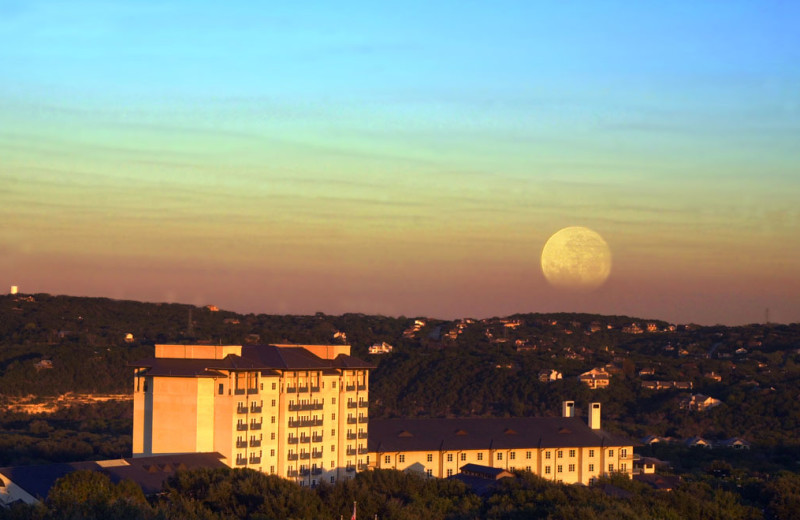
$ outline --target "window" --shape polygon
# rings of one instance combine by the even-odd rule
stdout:
[[[391,462],[391,457],[390,455],[386,455],[384,461],[385,459],[385,463],[388,464]]]
[[[271,386],[272,388],[272,390],[276,390],[276,384],[274,381]]]
[[[531,451],[527,451],[526,454],[526,459],[531,459],[532,457],[532,453]],[[529,469],[528,471],[530,471]]]
[[[261,383],[260,384],[260,390],[262,390],[263,392],[264,386],[263,382]]]
[[[433,455],[429,453],[428,455],[427,453],[427,462],[432,462],[433,458]]]
[[[547,451],[545,453],[545,459],[547,460],[551,459],[551,452]]]
[[[622,463],[620,466],[620,471],[625,472],[627,471],[627,465],[626,463]]]
[[[461,453],[460,456],[460,460],[462,461],[466,461],[466,453]]]
[[[277,400],[273,399],[271,401],[271,406],[274,406],[272,407],[276,406],[276,401]]]
[[[526,471],[529,472],[531,471],[531,466],[526,466]]]
[[[335,436],[335,429],[332,429],[331,432],[331,436]]]
[[[620,450],[620,457],[624,458],[627,457],[627,449],[624,448]]]
[[[477,455],[477,459],[478,461],[482,461],[483,459],[483,453],[478,453]]]
[[[570,449],[569,452],[569,456],[570,458],[574,458],[576,455],[576,450],[574,449]]]
[[[270,456],[275,456],[275,449],[271,449],[270,452]]]
[[[610,451],[609,449],[608,455],[609,457],[613,457],[614,455],[614,451],[612,448]]]
[[[593,472],[594,470],[594,464],[589,464],[588,466],[588,470],[589,472]]]
[[[334,413],[332,413],[331,418],[333,420],[337,419],[336,418],[336,414]]]
[[[496,455],[496,459],[498,460],[502,460],[503,458],[503,454],[501,453],[497,453]]]
[[[453,460],[453,453],[452,455],[451,453],[447,455],[447,460],[448,462],[452,462]]]
[[[224,391],[224,384],[220,383],[218,386],[218,393],[219,395],[223,395]],[[144,391],[147,391],[146,384],[146,380],[145,383]]]
[[[335,452],[335,445],[332,444],[330,450],[331,452]]]
[[[516,471],[516,467],[512,466],[510,466],[509,469],[510,472],[514,472]]]
[[[426,473],[428,477],[432,477],[432,469],[428,469],[427,468]]]
[[[589,457],[593,457],[595,456],[594,451],[594,449],[590,449],[589,452]]]
[[[403,463],[405,462],[405,456],[404,454],[400,454],[399,456],[398,454],[398,462]]]
[[[271,423],[274,424],[276,423],[276,416],[271,416]]]
[[[336,405],[334,404],[336,404],[336,399],[334,396],[332,399],[332,404]]]
[[[550,474],[551,472],[551,467],[549,466],[545,466],[545,474]]]
[[[275,440],[276,439],[276,435],[275,432],[272,432],[270,436],[271,436],[271,440]]]
[[[574,472],[575,470],[575,464],[569,464],[568,467],[568,471],[570,472]]]
[[[337,383],[338,382],[334,381],[332,383],[332,388],[336,389],[335,388],[337,387]]]
[[[557,453],[557,458],[563,458],[563,450],[558,450]]]
[[[558,473],[562,473],[563,471],[563,466],[561,465],[557,465],[557,471]]]
[[[330,483],[333,484],[335,483],[335,476],[331,476],[330,479]]]
[[[510,460],[515,460],[515,452],[511,451],[513,452],[510,452],[509,457]]]
[[[448,469],[447,472],[447,476],[449,477],[453,475],[453,471],[452,469]]]
[[[614,466],[613,464],[609,464],[608,466],[608,470],[609,472],[613,472],[614,470]]]

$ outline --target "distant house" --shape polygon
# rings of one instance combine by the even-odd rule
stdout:
[[[34,364],[35,369],[38,371],[45,369],[52,369],[53,365],[52,360],[47,359],[43,359],[38,362]]]
[[[538,378],[540,382],[550,382],[563,379],[562,373],[553,369],[543,370],[538,373]]]
[[[470,463],[465,465],[460,468],[460,473],[449,478],[463,482],[472,489],[475,493],[483,495],[488,493],[495,484],[500,480],[506,478],[515,478],[514,474],[501,468],[497,468]]]
[[[719,444],[723,445],[722,446],[733,449],[746,450],[750,449],[751,444],[744,439],[737,437],[733,437],[735,438],[728,439]]]
[[[705,378],[710,379],[717,382],[721,382],[723,377],[719,374],[713,371],[710,372],[705,374]]]
[[[124,340],[126,343],[130,343],[134,342],[134,335],[131,333],[127,333],[124,338]]]
[[[591,389],[604,388],[610,384],[610,375],[602,368],[594,368],[587,372],[580,374],[579,380],[585,384]]]
[[[219,308],[217,306],[213,305],[206,305],[205,307],[208,311],[213,312],[218,312],[219,310]]]
[[[656,370],[652,367],[645,367],[647,368],[642,368],[638,373],[639,376],[650,375],[654,375]]]
[[[698,447],[708,449],[712,447],[711,443],[701,437],[693,437],[686,440],[686,445],[690,447]]]
[[[334,333],[333,338],[334,340],[338,340],[342,342],[342,343],[346,343],[347,342],[347,338],[346,333],[341,331],[338,331]]]
[[[631,334],[642,334],[644,331],[638,323],[633,323],[631,324],[626,326],[622,328],[622,332],[624,333]]]
[[[695,411],[704,411],[720,405],[722,401],[702,394],[696,394],[682,399],[680,403],[680,408]]]
[[[378,354],[387,354],[393,352],[393,346],[385,342],[377,343],[371,345],[368,349],[368,353],[377,355]]]
[[[634,474],[654,474],[657,468],[664,468],[669,467],[669,463],[653,457],[640,457],[635,455],[633,463]]]

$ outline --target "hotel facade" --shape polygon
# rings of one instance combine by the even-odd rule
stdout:
[[[350,345],[155,345],[155,357],[135,362],[134,391],[133,457],[216,451],[227,466],[248,468],[294,480],[300,484],[313,486],[324,481],[333,483],[367,467],[369,364],[350,355]]]

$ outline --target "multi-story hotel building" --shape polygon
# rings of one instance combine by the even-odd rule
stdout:
[[[403,419],[375,420],[371,422],[369,451],[375,467],[419,471],[438,478],[446,478],[457,474],[464,465],[473,464],[508,470],[525,470],[556,482],[589,484],[597,477],[614,473],[633,475],[633,442],[607,434],[600,427],[600,403],[591,403],[587,425],[574,415],[574,401],[565,401],[561,417],[430,419]]]
[[[368,376],[371,365],[350,355],[350,345],[155,345],[155,357],[135,362],[133,456],[203,452],[217,452],[230,467],[245,467],[295,480],[306,485],[337,481],[367,467],[369,460],[367,449],[368,429]]]

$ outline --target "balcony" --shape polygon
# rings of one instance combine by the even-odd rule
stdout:
[[[361,423],[367,423],[368,421],[368,417],[364,416],[362,416],[358,418],[358,422]]]
[[[250,429],[255,430],[260,430],[262,427],[262,423],[260,422],[257,423],[253,422],[254,423],[250,423]]]
[[[369,469],[367,464],[361,463],[357,465],[358,471],[365,471]]]
[[[288,444],[297,444],[299,440],[298,437],[294,437],[290,436],[288,439]]]
[[[319,403],[301,403],[299,404],[290,404],[288,408],[290,412],[291,411],[306,411],[323,410],[323,404]]]
[[[239,441],[237,440],[236,444],[236,448],[240,448],[239,449],[248,447],[247,446],[247,441]]]
[[[303,460],[307,460],[310,458],[310,454],[307,452],[301,452],[300,455],[300,459]]]
[[[245,389],[238,389],[238,388],[234,390],[234,394],[237,395],[244,395],[245,393]]]
[[[250,413],[262,413],[262,406],[256,406],[255,404],[251,404],[250,409]]]
[[[243,457],[237,457],[236,462],[235,460],[235,465],[239,466],[243,466],[247,464],[247,459]]]
[[[363,385],[358,385],[357,389],[360,391],[366,391],[367,388],[366,385],[365,385],[361,384]]]
[[[357,454],[357,450],[352,448],[348,448],[346,451],[346,455],[349,456],[353,456]]]
[[[356,470],[355,466],[349,465],[346,466],[346,471],[348,472],[352,472]]]
[[[308,392],[309,390],[309,386],[305,385],[307,386],[300,386],[298,387],[298,391],[299,393]]]
[[[236,426],[236,430],[239,431],[247,431],[248,429],[248,425],[245,423],[238,423]]]
[[[248,408],[245,406],[238,406],[236,412],[238,414],[245,414],[248,412]]]
[[[260,447],[261,445],[261,440],[253,439],[251,439],[249,443],[249,446],[252,448]]]
[[[364,432],[359,432],[358,435],[358,439],[368,439],[368,433]]]
[[[298,474],[297,470],[290,470],[288,471],[287,472],[287,477],[297,477],[298,475]]]
[[[363,408],[367,408],[369,404],[368,401],[365,401],[363,400],[358,402],[358,407]]]
[[[352,409],[357,408],[358,404],[357,402],[353,401],[348,401],[347,404],[347,408]]]
[[[248,395],[257,394],[258,392],[258,388],[256,387],[252,387],[254,388],[249,388],[247,389],[247,393]]]
[[[356,418],[352,417],[348,417],[346,421],[348,425],[349,424],[355,424],[358,422]]]
[[[294,420],[290,419],[288,425],[290,428],[303,427],[321,426],[323,422],[322,419],[314,419]]]
[[[293,393],[297,392],[297,387],[295,386],[286,386],[286,392],[289,393]]]
[[[355,391],[356,387],[355,385],[347,385],[345,388],[346,391]]]
[[[323,471],[323,469],[321,468],[316,468],[312,469],[312,474],[315,475],[320,475]]]
[[[291,461],[295,461],[298,460],[298,454],[296,453],[289,453],[287,456],[287,460]]]
[[[310,472],[309,469],[301,469],[299,472],[299,473],[301,476],[305,476],[309,475]]]
[[[323,452],[321,451],[316,451],[312,452],[312,458],[317,459],[322,458],[323,456]]]
[[[261,457],[259,457],[251,455],[249,458],[248,463],[251,464],[260,464],[261,462]]]
[[[358,454],[360,455],[364,455],[369,453],[367,448],[359,448],[358,450]]]
[[[346,439],[349,440],[354,440],[358,438],[356,433],[347,433],[346,435]]]
[[[313,384],[310,388],[310,391],[313,392],[319,392],[320,390],[320,386],[318,385],[314,386]]]
[[[303,443],[310,443],[311,439],[311,437],[307,436],[301,436],[300,438],[300,442]]]
[[[312,435],[312,439],[311,437],[312,442],[316,443],[323,442],[323,436],[319,435]]]

